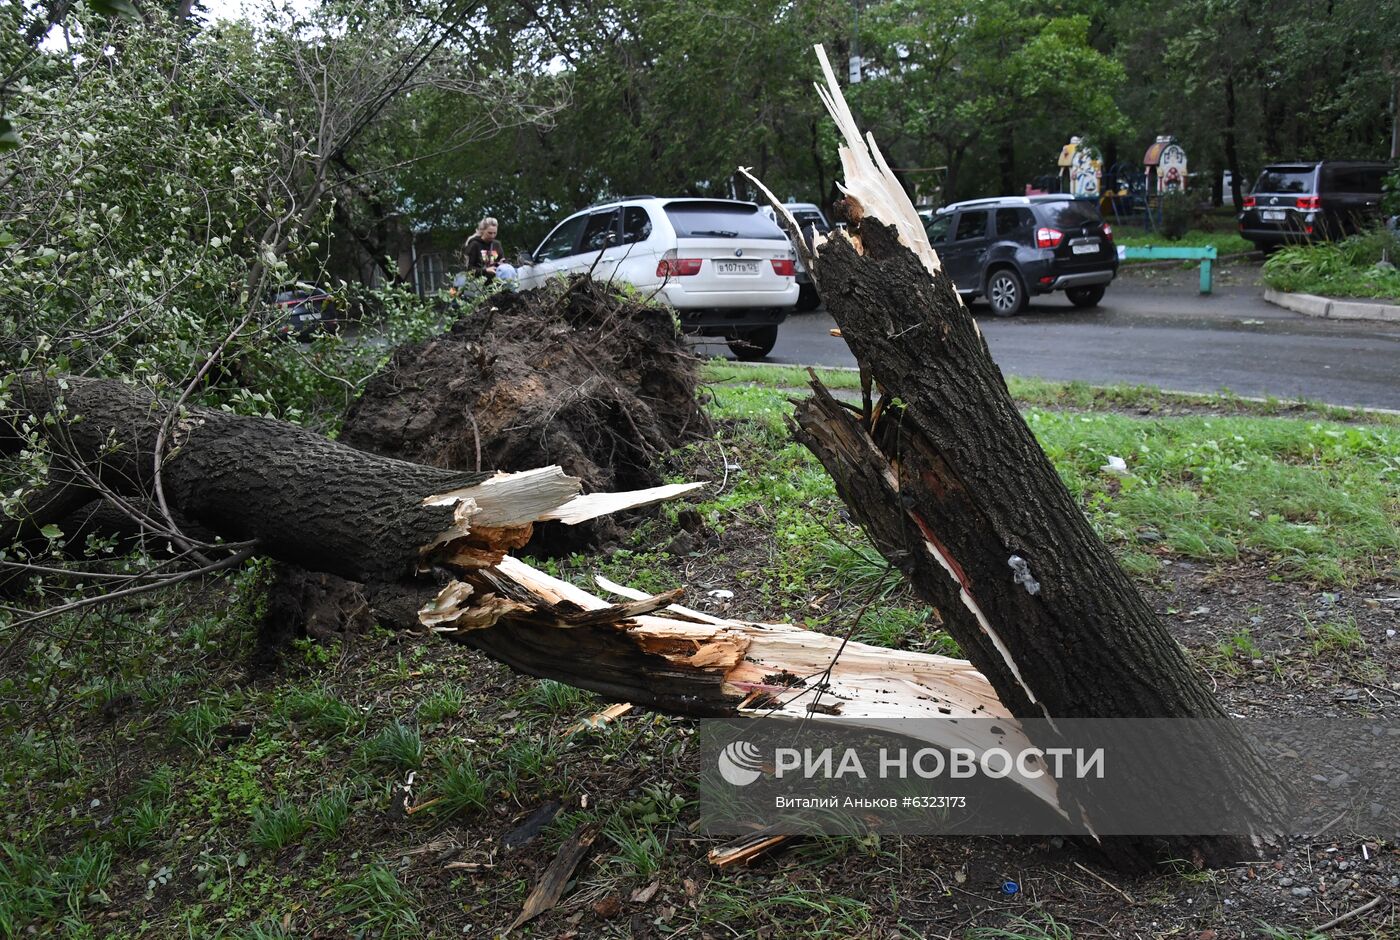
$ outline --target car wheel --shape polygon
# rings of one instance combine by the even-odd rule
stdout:
[[[1065,292],[1067,297],[1075,307],[1088,308],[1097,306],[1105,295],[1106,285],[1093,285],[1067,288]]]
[[[816,287],[810,284],[802,284],[800,289],[795,308],[797,312],[809,312],[818,308],[821,302]]]
[[[742,361],[756,361],[764,358],[772,351],[777,341],[778,325],[770,325],[731,333],[726,338],[727,345],[736,358]]]
[[[987,281],[986,298],[994,314],[1001,317],[1016,316],[1024,307],[1027,301],[1025,285],[1014,269],[1002,268],[992,272]]]

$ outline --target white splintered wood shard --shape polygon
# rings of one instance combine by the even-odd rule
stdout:
[[[839,148],[844,178],[838,185],[842,191],[857,201],[863,213],[896,227],[901,242],[911,249],[932,275],[941,269],[940,261],[930,245],[923,224],[903,188],[883,156],[872,134],[863,139],[842,93],[823,46],[814,46],[826,80],[826,86],[816,85],[817,91],[845,141],[845,145]]]
[[[522,547],[527,542],[534,523],[552,521],[575,525],[617,512],[644,507],[675,498],[709,484],[702,482],[671,484],[634,491],[582,495],[580,481],[554,465],[526,471],[498,473],[478,483],[428,497],[423,501],[426,506],[452,507],[453,524],[422,548],[424,555],[439,552],[443,547],[467,539],[475,530],[487,530],[492,544],[506,550]],[[477,550],[475,558],[494,562],[497,558]],[[465,560],[459,552],[457,561]]]
[[[708,485],[705,481],[692,483],[672,484],[641,490],[617,493],[599,493],[576,496],[566,503],[539,516],[537,521],[557,521],[572,525],[624,510],[644,507],[672,499]]]

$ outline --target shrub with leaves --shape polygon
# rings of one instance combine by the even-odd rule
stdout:
[[[1265,283],[1278,290],[1319,294],[1330,296],[1374,298],[1400,298],[1400,241],[1393,232],[1380,229],[1341,241],[1286,247],[1265,261],[1263,276]]]

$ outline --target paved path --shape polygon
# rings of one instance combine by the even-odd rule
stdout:
[[[999,319],[980,303],[972,307],[997,362],[1009,374],[1093,383],[1142,383],[1172,390],[1214,392],[1226,389],[1245,396],[1303,397],[1334,404],[1400,409],[1400,324],[1321,320],[1297,314],[1263,302],[1255,266],[1223,267],[1211,297],[1200,297],[1195,270],[1165,269],[1130,271],[1112,284],[1100,308],[1088,311],[1075,310],[1059,293],[1037,300],[1018,318]],[[780,328],[779,341],[768,362],[849,367],[855,363],[843,342],[827,334],[834,323],[824,312],[793,316]],[[705,354],[728,355],[722,344],[705,343]]]

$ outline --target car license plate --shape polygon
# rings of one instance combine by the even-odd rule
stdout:
[[[1286,217],[1286,212],[1283,210],[1263,210],[1261,214],[1263,221],[1283,221]]]
[[[1072,244],[1072,254],[1091,254],[1099,252],[1099,244],[1096,242],[1090,243]]]
[[[741,260],[735,261],[725,260],[716,262],[716,272],[721,275],[755,275],[759,273],[759,262],[755,260]]]

